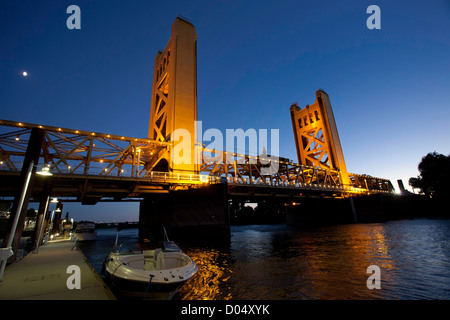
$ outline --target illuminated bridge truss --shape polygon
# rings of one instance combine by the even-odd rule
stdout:
[[[253,157],[249,155],[225,152],[202,148],[203,162],[200,169],[201,172],[207,172],[210,176],[225,177],[229,185],[244,185],[265,186],[312,190],[334,191],[349,194],[357,193],[362,194],[382,192],[383,193],[388,193],[395,192],[390,180],[365,175],[350,174],[351,185],[343,185],[339,171],[318,167],[300,165],[284,158],[270,158],[269,161],[267,156]],[[265,167],[270,174],[265,174],[263,170]]]
[[[74,174],[108,176],[125,177],[132,177],[136,178],[144,176],[154,163],[150,160],[156,159],[167,148],[167,143],[150,140],[75,130],[6,121],[0,120],[3,130],[6,126],[15,127],[12,131],[0,135],[0,153],[2,169],[13,172],[20,171],[22,163],[27,147],[32,127],[37,127],[45,130],[45,141],[41,153],[43,164],[50,166],[53,173],[59,175],[67,175]],[[145,167],[139,164],[146,163]]]
[[[21,170],[32,128],[39,128],[45,130],[45,139],[37,169],[41,169],[44,165],[49,166],[57,183],[55,187],[59,196],[76,197],[78,201],[95,203],[105,197],[117,199],[139,197],[144,193],[160,192],[189,187],[196,187],[212,183],[226,182],[231,186],[257,186],[261,187],[332,191],[344,194],[382,192],[393,192],[393,187],[389,180],[354,174],[350,174],[352,185],[342,186],[339,172],[318,167],[302,166],[282,158],[274,159],[267,165],[264,157],[253,157],[241,154],[210,150],[201,148],[201,157],[200,174],[194,174],[162,172],[155,171],[155,166],[164,155],[170,144],[153,140],[132,138],[128,137],[10,121],[0,120],[0,174],[4,183],[0,185],[2,195],[10,195],[7,178],[17,176]],[[263,168],[272,168],[271,174],[264,174]]]
[[[140,139],[114,135],[55,127],[0,120],[0,196],[13,196],[15,191],[19,187],[14,185],[21,170],[32,129],[39,128],[45,130],[45,140],[41,151],[39,164],[36,169],[41,170],[43,166],[48,166],[53,174],[53,192],[60,197],[73,198],[87,204],[94,203],[106,198],[120,199],[140,197],[144,193],[156,193],[176,189],[199,186],[214,182],[218,179],[207,175],[191,174],[183,174],[154,171],[155,166],[167,150],[168,143],[145,139]]]

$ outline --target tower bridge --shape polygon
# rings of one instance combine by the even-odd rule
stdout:
[[[323,90],[317,90],[315,103],[302,108],[292,104],[290,111],[297,153],[298,163],[285,158],[261,154],[257,156],[210,149],[197,141],[197,37],[194,24],[178,16],[172,26],[172,34],[165,49],[155,54],[148,137],[138,138],[74,129],[6,120],[0,120],[0,193],[2,197],[14,199],[12,215],[20,215],[18,232],[30,200],[40,202],[39,223],[43,221],[49,197],[57,197],[63,201],[75,201],[84,204],[94,204],[100,201],[140,201],[140,225],[149,228],[162,224],[174,230],[194,229],[225,230],[229,227],[229,201],[259,201],[258,199],[278,199],[284,205],[304,199],[344,199],[359,195],[390,194],[395,191],[389,179],[351,173],[347,170],[329,97]],[[21,207],[20,195],[30,174],[30,182]],[[49,179],[38,174],[45,168],[53,174]],[[184,147],[180,162],[180,146]]]
[[[168,170],[164,172],[154,171],[158,160],[173,144],[169,142],[135,138],[41,125],[0,120],[0,128],[7,133],[0,134],[0,173],[2,178],[1,193],[3,197],[13,197],[20,186],[19,177],[26,159],[32,135],[42,135],[43,139],[34,171],[39,171],[46,166],[52,171],[53,194],[68,201],[78,201],[84,204],[90,204],[111,199],[120,200],[139,198],[148,193],[165,193],[175,190],[184,190],[188,188],[200,188],[211,184],[226,183],[229,187],[231,193],[239,187],[258,189],[268,188],[328,192],[337,197],[374,193],[388,193],[394,191],[389,180],[363,175],[349,174],[349,184],[343,184],[340,171],[324,167],[303,165],[281,158],[271,161],[277,161],[278,171],[265,176],[261,172],[264,165],[259,157],[202,148],[202,154],[198,172]],[[36,175],[36,193],[39,193],[45,178]]]

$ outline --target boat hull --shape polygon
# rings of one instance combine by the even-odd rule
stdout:
[[[104,263],[103,270],[103,274],[106,282],[113,288],[133,292],[170,292],[174,291],[181,286],[198,272],[198,268],[194,261],[184,253],[178,252],[168,252],[161,254],[165,257],[153,258],[154,264],[149,266],[149,258],[145,258],[143,254],[110,254]]]
[[[89,232],[75,233],[74,236],[75,237],[77,238],[77,241],[95,241],[96,239],[96,233],[95,231],[93,232]]]
[[[175,291],[187,281],[185,281],[178,283],[170,283],[166,284],[156,283],[150,283],[150,281],[146,283],[138,281],[131,280],[118,277],[106,272],[104,276],[104,280],[110,287],[114,291],[118,291],[121,295],[132,296],[143,296],[146,292],[157,293],[166,293],[168,294]]]
[[[76,228],[74,235],[77,239],[77,241],[92,241],[96,240],[96,236],[97,234],[95,228],[95,223],[91,222],[84,221],[79,223]]]

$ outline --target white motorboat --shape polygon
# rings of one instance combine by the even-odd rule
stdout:
[[[92,241],[96,239],[96,235],[95,224],[94,222],[84,221],[80,221],[82,222],[79,222],[76,228],[74,235],[75,238],[76,236],[77,241]]]
[[[166,292],[173,291],[195,275],[198,271],[198,267],[194,261],[186,254],[172,241],[162,241],[162,247],[152,250],[144,250],[140,252],[131,252],[119,253],[116,240],[116,245],[104,262],[103,269],[103,273],[106,280],[115,287],[122,289],[141,291],[145,289],[146,292]]]

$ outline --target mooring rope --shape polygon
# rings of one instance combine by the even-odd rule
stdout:
[[[143,300],[145,300],[148,292],[148,290],[150,286],[152,279],[154,276],[155,275],[150,274],[150,279],[146,289],[145,294]]]

